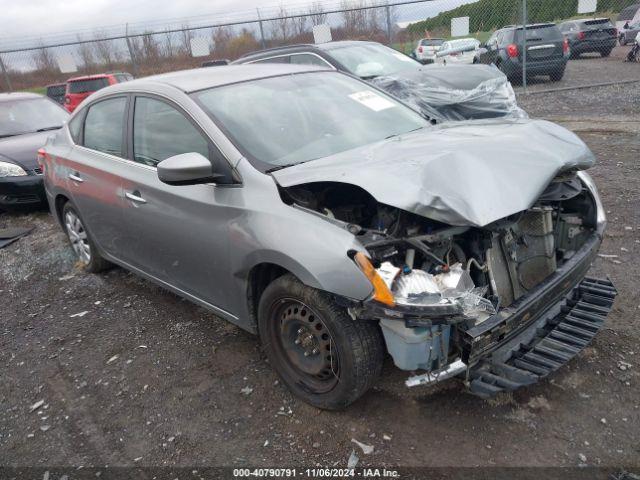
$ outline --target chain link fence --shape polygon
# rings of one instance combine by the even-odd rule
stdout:
[[[200,66],[203,62],[219,59],[232,60],[252,51],[284,45],[314,42],[313,26],[329,25],[332,40],[366,40],[384,43],[408,55],[418,56],[422,39],[434,40],[456,49],[462,39],[474,39],[471,49],[432,59],[438,63],[480,62],[496,64],[517,83],[535,83],[534,75],[548,76],[557,81],[570,58],[577,58],[578,54],[592,55],[590,51],[578,52],[589,42],[596,46],[593,55],[607,58],[615,49],[623,49],[613,57],[621,62],[632,45],[617,47],[623,23],[640,23],[640,6],[634,10],[635,0],[420,0],[394,3],[371,3],[367,0],[343,1],[338,4],[318,3],[289,8],[282,6],[275,10],[261,11],[232,20],[206,21],[202,19],[168,27],[143,27],[103,30],[56,36],[48,39],[23,39],[23,45],[0,44],[1,91],[31,90],[43,92],[46,85],[65,82],[69,77],[115,71],[128,72],[137,77]],[[612,79],[607,63],[599,62],[588,69],[589,73],[576,86],[591,82],[626,81],[640,75],[637,68]],[[519,24],[557,23],[563,34],[559,39],[549,35],[541,29],[528,28],[524,34]],[[539,68],[542,59],[550,54],[558,57],[557,65],[548,71]],[[593,29],[598,38],[584,38],[592,35]]]

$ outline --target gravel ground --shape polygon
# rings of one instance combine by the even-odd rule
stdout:
[[[0,226],[36,226],[31,235],[0,251],[0,291],[3,301],[0,335],[0,465],[95,465],[204,466],[208,465],[345,466],[353,449],[360,455],[360,466],[573,466],[640,467],[640,336],[636,319],[639,313],[640,251],[640,136],[632,127],[639,117],[620,117],[623,129],[585,119],[609,108],[611,98],[589,91],[592,113],[566,119],[600,158],[593,170],[611,221],[601,252],[618,257],[596,259],[592,274],[610,275],[620,293],[606,326],[590,347],[547,381],[488,402],[467,394],[454,379],[432,389],[406,391],[402,385],[404,375],[387,362],[381,383],[345,412],[332,413],[317,410],[293,398],[279,382],[262,355],[256,338],[166,291],[117,267],[100,276],[79,272],[63,234],[47,213],[0,215]],[[537,116],[554,117],[558,99],[571,105],[571,94],[557,97],[529,96],[522,103]],[[365,456],[352,438],[374,447],[373,453]]]
[[[624,47],[618,46],[613,50],[610,57],[601,58],[599,54],[585,54],[576,59],[571,59],[568,63],[563,80],[558,82],[552,82],[545,76],[532,78],[528,82],[528,90],[532,92],[558,88],[571,87],[617,81],[640,80],[640,63],[629,63],[624,61],[631,47],[630,45]],[[521,93],[524,89],[520,86],[515,88],[517,93]],[[628,87],[638,89],[637,85]]]

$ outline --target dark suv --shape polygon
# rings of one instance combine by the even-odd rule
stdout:
[[[599,53],[603,57],[608,57],[615,46],[617,41],[617,30],[608,18],[602,18],[598,19],[578,20],[564,22],[558,26],[561,31],[569,42],[571,57],[575,58],[584,53]]]
[[[559,81],[563,78],[569,55],[569,44],[555,24],[546,23],[526,25],[526,65],[527,76],[542,75],[548,75],[552,81]],[[496,31],[477,53],[474,63],[494,64],[512,81],[518,81],[522,79],[523,63],[523,54],[525,39],[522,26],[508,26]]]

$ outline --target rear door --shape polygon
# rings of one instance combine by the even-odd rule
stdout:
[[[72,199],[90,233],[101,248],[108,253],[117,256],[120,249],[123,233],[121,185],[120,174],[125,162],[125,128],[128,104],[127,95],[110,97],[92,104],[80,114],[82,122],[73,125],[79,127],[77,145],[72,148],[67,158],[59,160]]]
[[[227,312],[232,310],[229,272],[229,225],[238,210],[230,206],[238,202],[241,187],[209,184],[173,186],[161,182],[157,175],[156,165],[162,160],[181,153],[198,152],[219,166],[226,161],[196,123],[180,107],[160,97],[137,95],[134,100],[128,124],[130,147],[129,151],[130,167],[123,173],[124,217],[128,236],[123,261],[159,280]]]

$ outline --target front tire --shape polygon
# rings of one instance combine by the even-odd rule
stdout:
[[[75,207],[68,201],[64,206],[62,212],[62,221],[65,232],[77,257],[79,262],[84,270],[91,273],[97,273],[108,268],[112,265],[100,256],[97,249]]]
[[[602,57],[609,57],[611,55],[612,51],[612,49],[606,49],[608,50],[604,50],[600,51],[601,58]]]
[[[329,410],[343,409],[361,396],[374,384],[381,372],[384,355],[384,346],[381,332],[377,322],[352,319],[342,307],[338,306],[329,294],[306,286],[292,275],[288,274],[276,279],[266,288],[260,299],[258,310],[258,328],[262,344],[270,363],[287,387],[297,396],[316,407]]]

